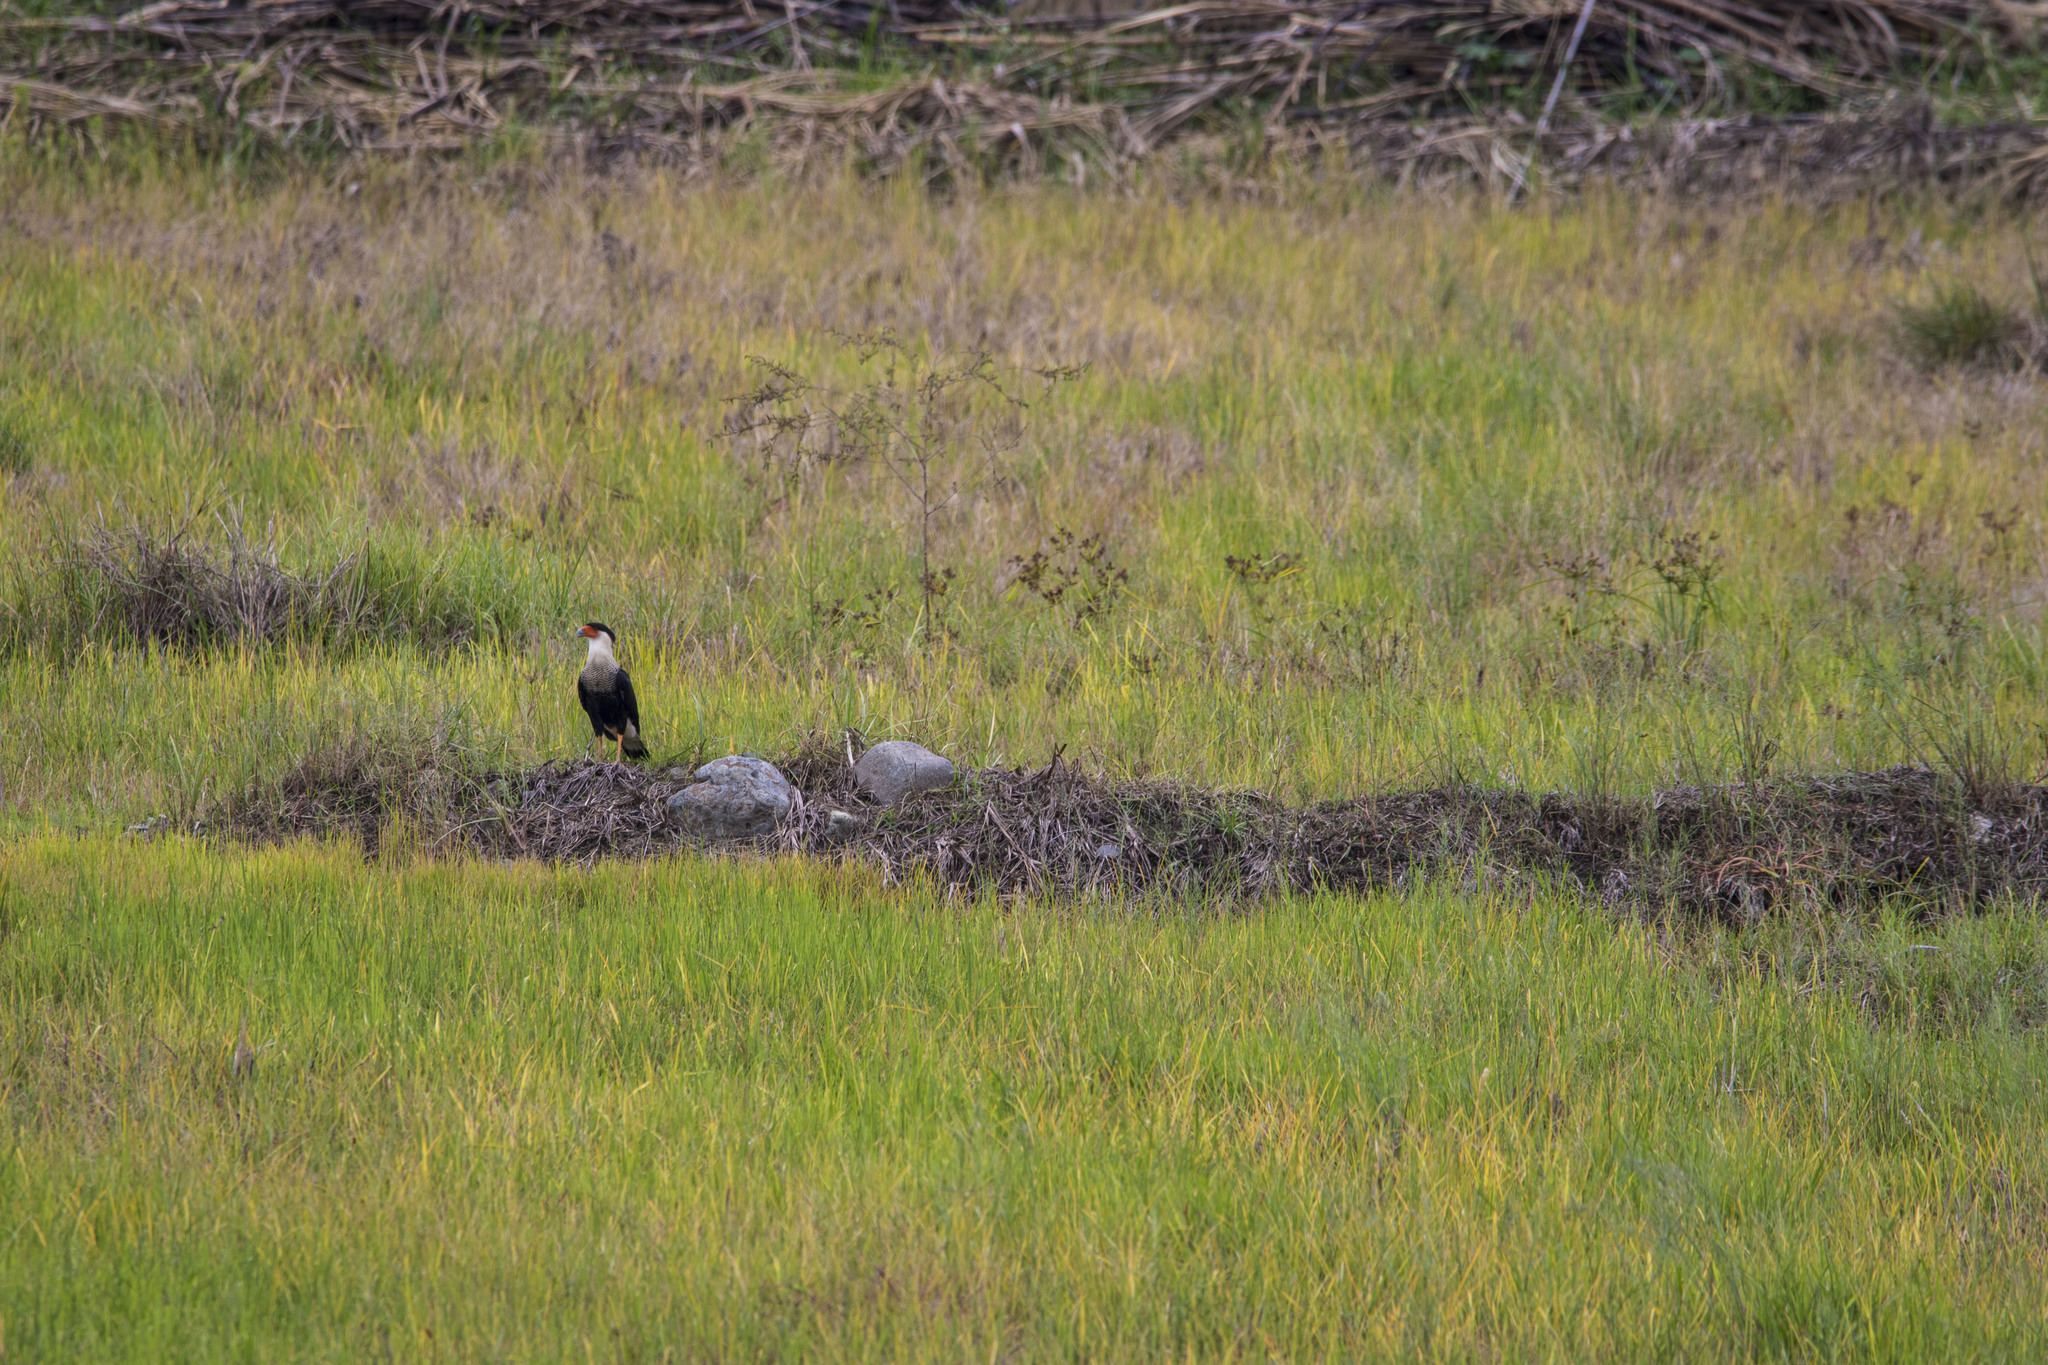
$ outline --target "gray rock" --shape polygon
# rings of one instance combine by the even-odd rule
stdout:
[[[731,756],[711,761],[695,771],[695,782],[669,798],[668,805],[691,831],[714,839],[754,837],[771,834],[792,808],[796,791],[774,766],[761,759],[745,756]]]
[[[865,752],[854,766],[857,785],[870,799],[884,806],[893,806],[909,793],[940,788],[951,785],[956,771],[950,761],[913,742],[892,739],[876,745]]]
[[[851,838],[861,830],[866,823],[857,816],[841,809],[833,808],[827,811],[824,837],[827,842],[838,843]]]

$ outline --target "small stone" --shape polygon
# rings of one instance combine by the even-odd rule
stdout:
[[[862,828],[864,823],[859,817],[849,812],[834,808],[827,811],[824,838],[829,842],[842,842],[850,838]]]
[[[951,784],[956,773],[950,761],[913,742],[901,740],[889,740],[876,745],[865,752],[854,766],[857,785],[870,799],[883,806],[893,806],[910,793],[942,788]]]
[[[695,771],[695,782],[669,798],[667,804],[693,832],[715,839],[756,837],[771,834],[793,806],[795,789],[771,763],[749,756],[731,756],[711,761]]]

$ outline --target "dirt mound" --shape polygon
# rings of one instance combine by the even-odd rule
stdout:
[[[957,887],[1036,896],[1235,900],[1309,888],[1376,889],[1452,874],[1494,885],[1541,877],[1563,882],[1607,904],[1747,921],[1784,908],[1852,908],[1899,896],[1926,906],[2048,892],[2048,788],[2017,785],[1970,797],[1960,782],[1920,767],[1704,789],[1682,787],[1626,799],[1460,787],[1401,792],[1293,808],[1259,794],[1097,777],[1057,758],[1040,769],[970,769],[953,788],[914,796],[891,810],[868,807],[853,784],[849,746],[817,738],[777,763],[803,795],[779,833],[740,847],[872,861],[893,881],[925,874]],[[364,752],[313,754],[274,784],[245,792],[228,813],[232,830],[257,839],[353,832],[374,852],[397,826],[426,846],[489,856],[584,862],[658,856],[696,845],[665,805],[690,779],[684,768],[650,771],[597,762],[551,763],[520,773],[470,773],[431,762],[381,762]],[[834,810],[859,817],[850,834]]]

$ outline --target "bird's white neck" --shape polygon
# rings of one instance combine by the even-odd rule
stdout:
[[[589,639],[588,660],[592,662],[602,661],[616,664],[610,641],[606,637],[598,636]]]

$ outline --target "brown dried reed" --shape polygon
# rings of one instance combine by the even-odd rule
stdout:
[[[1685,117],[1671,144],[1644,159],[1624,125],[1529,135],[1508,107],[1559,73],[1577,4],[1480,0],[1362,4],[1344,0],[1204,0],[1135,12],[1033,16],[928,0],[828,0],[765,17],[750,4],[501,0],[449,5],[417,0],[292,0],[249,6],[166,0],[122,16],[0,21],[0,84],[31,125],[107,121],[195,127],[216,119],[287,143],[303,135],[366,149],[457,149],[522,117],[545,116],[601,149],[714,161],[735,139],[763,131],[779,158],[856,156],[885,171],[917,159],[943,167],[1044,163],[1070,153],[1113,167],[1190,132],[1261,122],[1265,142],[1327,150],[1334,142],[1399,175],[1524,175],[1531,156],[1562,163],[1566,178],[1601,163],[1626,172],[1642,160],[1789,162],[1853,158],[1869,173],[1960,174],[1987,160],[2031,174],[2048,155],[2033,126],[1937,131],[1919,114],[1806,128],[1803,120],[1716,121]],[[1751,72],[1833,102],[1868,92],[1912,63],[1967,60],[1986,34],[2023,42],[2019,9],[1971,0],[1878,0],[1817,6],[1781,0],[1600,0],[1563,77],[1582,101],[1656,85],[1675,114],[1734,106],[1736,72]],[[891,62],[876,75],[877,42],[890,44]]]

